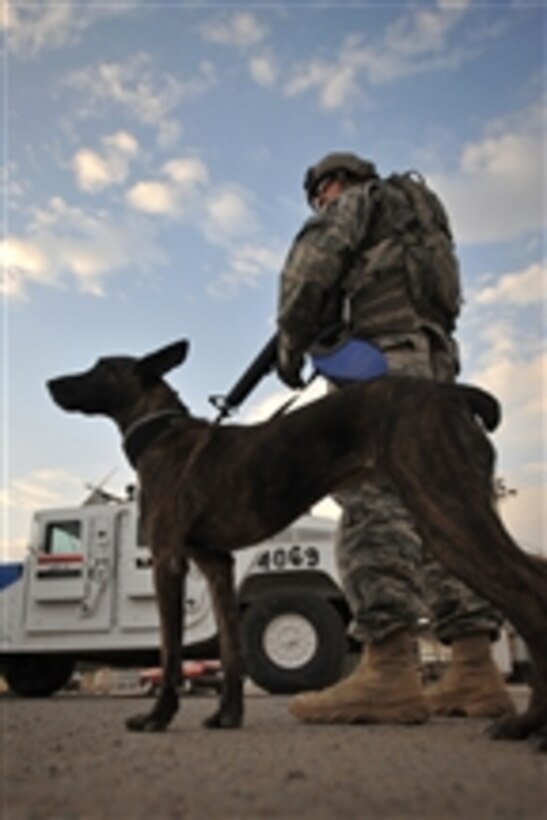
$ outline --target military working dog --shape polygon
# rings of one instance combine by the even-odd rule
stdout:
[[[242,679],[245,667],[238,635],[238,612],[232,577],[232,551],[259,542],[282,529],[322,498],[346,484],[360,481],[370,468],[383,471],[395,485],[412,514],[424,541],[449,570],[498,607],[515,626],[529,646],[535,675],[530,706],[524,714],[504,718],[492,727],[494,736],[512,738],[536,737],[537,745],[547,748],[547,566],[519,550],[501,522],[493,506],[493,448],[484,430],[494,430],[500,419],[499,405],[491,395],[475,387],[447,385],[409,377],[385,377],[341,389],[292,412],[255,425],[219,425],[193,416],[162,376],[186,360],[188,342],[180,341],[140,358],[121,356],[100,359],[89,371],[48,381],[51,396],[63,410],[109,416],[120,429],[126,454],[138,472],[144,533],[153,555],[154,576],[160,616],[163,686],[150,712],[129,718],[127,728],[136,731],[165,730],[178,709],[182,646],[184,583],[189,559],[195,562],[208,581],[217,621],[224,680],[218,708],[204,725],[219,728],[239,728],[243,719]]]

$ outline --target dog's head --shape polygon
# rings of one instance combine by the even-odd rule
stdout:
[[[185,340],[181,340],[140,358],[121,356],[100,358],[93,367],[84,372],[52,379],[46,383],[54,402],[65,410],[71,412],[80,412],[91,415],[105,415],[115,419],[129,405],[138,400],[146,389],[158,383],[163,375],[175,367],[183,363],[188,353],[189,343]]]

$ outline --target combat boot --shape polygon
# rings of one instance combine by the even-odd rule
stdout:
[[[490,638],[485,632],[464,635],[452,643],[452,659],[441,680],[427,689],[425,692],[432,715],[479,717],[495,717],[515,713],[515,708],[500,672],[492,656]]]
[[[366,649],[358,665],[348,677],[333,686],[317,692],[301,693],[290,702],[289,709],[294,716],[307,723],[329,723],[333,724],[374,723],[413,724],[426,722],[429,715],[427,703],[422,691],[414,645],[410,632],[399,630],[380,642],[370,644]]]

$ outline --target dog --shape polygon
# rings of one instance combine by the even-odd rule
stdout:
[[[207,578],[217,623],[224,680],[217,710],[204,724],[211,728],[236,728],[242,725],[244,661],[238,635],[238,612],[233,583],[233,551],[266,539],[289,524],[325,496],[345,485],[361,481],[372,467],[388,476],[412,513],[420,535],[445,567],[491,602],[512,622],[528,645],[534,673],[530,706],[523,714],[503,717],[491,729],[493,737],[518,739],[532,737],[540,748],[547,749],[547,566],[519,549],[502,524],[493,505],[494,450],[486,434],[499,424],[501,410],[495,398],[476,387],[444,384],[405,376],[388,376],[343,388],[290,413],[255,425],[221,425],[193,417],[163,376],[185,360],[189,344],[184,339],[140,358],[125,356],[102,358],[87,372],[49,380],[48,387],[53,399],[63,410],[110,417],[120,430],[126,455],[138,473],[144,531],[153,556],[154,578],[160,617],[163,683],[151,711],[128,718],[127,728],[134,731],[162,731],[169,725],[179,707],[184,582],[190,558]]]

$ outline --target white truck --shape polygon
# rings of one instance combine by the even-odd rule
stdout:
[[[11,691],[23,696],[48,696],[68,683],[78,662],[123,667],[146,667],[158,665],[159,623],[153,587],[150,551],[140,538],[137,500],[131,495],[121,500],[98,490],[82,506],[44,510],[33,515],[30,547],[24,561],[0,564],[0,668]],[[247,673],[257,685],[275,695],[325,686],[339,678],[357,646],[346,634],[350,613],[341,589],[334,556],[334,521],[307,515],[269,540],[235,554],[235,574]],[[187,580],[185,603],[185,659],[208,659],[217,658],[216,627],[205,580],[194,565]],[[506,627],[494,649],[498,664],[505,676],[518,680],[527,679],[529,662],[525,646],[512,629]],[[425,624],[418,644],[424,677],[436,676],[448,658],[448,651],[432,639]]]
[[[30,547],[24,561],[0,565],[0,670],[12,691],[24,696],[47,696],[68,683],[77,663],[88,662],[123,667],[151,666],[158,663],[159,623],[153,588],[150,552],[139,536],[138,505],[133,497],[118,500],[104,493],[96,495],[83,506],[41,511],[33,516]],[[286,693],[329,684],[341,675],[349,645],[345,629],[350,616],[340,588],[333,552],[334,522],[307,515],[270,540],[236,554],[236,580],[248,674],[256,684],[272,693]],[[188,577],[185,602],[185,658],[216,658],[216,628],[204,577],[193,566]]]

